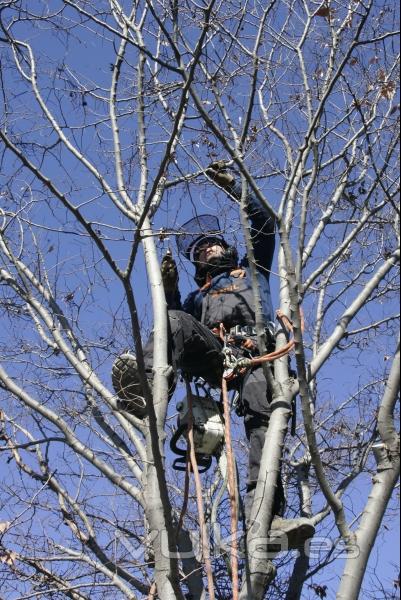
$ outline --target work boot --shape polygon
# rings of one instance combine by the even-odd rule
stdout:
[[[284,549],[295,550],[302,548],[307,540],[313,537],[315,533],[315,528],[310,520],[306,518],[290,519],[286,519],[276,516],[273,520],[271,530],[275,537],[280,537],[287,541],[287,547]]]
[[[119,406],[120,408],[141,419],[145,418],[147,414],[146,403],[143,396],[143,392],[139,377],[137,361],[135,355],[127,352],[117,357],[112,367],[112,384],[115,391],[120,399]]]

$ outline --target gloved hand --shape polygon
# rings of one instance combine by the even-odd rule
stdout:
[[[211,163],[207,168],[205,173],[220,186],[224,188],[229,187],[233,183],[234,179],[233,175],[227,171],[227,161],[222,160]]]
[[[177,289],[179,276],[178,275],[178,271],[176,263],[172,256],[171,250],[168,250],[165,255],[162,259],[161,268],[162,279],[165,292],[173,293]]]

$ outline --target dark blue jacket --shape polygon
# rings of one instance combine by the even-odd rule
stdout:
[[[209,328],[218,327],[222,322],[227,330],[236,325],[255,325],[255,315],[250,271],[248,257],[244,256],[237,269],[231,270],[218,274],[200,289],[192,291],[181,306],[179,291],[173,296],[167,297],[168,308],[182,310],[192,315]],[[252,240],[257,268],[257,274],[264,318],[266,323],[274,320],[269,278],[275,247],[275,225],[274,218],[260,203],[254,196],[250,195],[247,201],[246,211],[250,222]],[[238,199],[241,194],[241,187],[234,184],[229,192]]]

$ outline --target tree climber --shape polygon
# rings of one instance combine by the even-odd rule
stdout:
[[[178,269],[170,253],[163,258],[161,268],[169,315],[169,362],[173,367],[174,375],[170,388],[170,398],[175,388],[177,369],[192,377],[201,377],[214,388],[220,388],[224,369],[221,339],[219,335],[221,322],[229,334],[237,353],[252,357],[258,354],[256,339],[254,301],[247,255],[240,261],[235,247],[229,245],[219,231],[218,219],[211,215],[201,215],[190,220],[178,230],[177,246],[180,253],[195,266],[195,282],[200,288],[190,293],[182,305],[178,284]],[[261,457],[270,414],[271,394],[261,367],[257,367],[230,383],[230,389],[238,389],[240,398],[238,413],[244,416],[245,431],[249,442],[249,462],[245,514],[248,519],[258,477]],[[269,279],[275,247],[275,219],[254,196],[249,194],[245,209],[249,220],[266,333],[270,349],[274,349],[273,324],[274,319]],[[127,352],[117,358],[112,369],[112,384],[125,409],[142,419],[146,416],[146,405],[142,392],[135,355]],[[287,533],[289,549],[297,547],[314,533],[313,525],[306,519],[285,520],[281,518],[284,507],[284,495],[281,481],[279,477],[273,510],[274,518],[272,528]],[[209,177],[225,190],[232,200],[241,198],[241,186],[235,183],[234,176],[225,169],[223,160],[210,165],[206,172]],[[153,333],[143,350],[147,375],[150,381],[152,376]]]

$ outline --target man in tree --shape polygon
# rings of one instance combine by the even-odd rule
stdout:
[[[240,261],[235,247],[229,245],[221,234],[218,219],[211,215],[199,215],[180,227],[177,238],[177,246],[180,253],[194,264],[197,290],[191,292],[182,305],[178,285],[178,269],[169,253],[162,260],[162,274],[169,314],[169,362],[173,366],[174,376],[171,382],[170,395],[174,390],[178,370],[190,377],[201,377],[214,388],[220,388],[224,369],[223,345],[220,334],[222,324],[236,355],[255,356],[259,354],[256,339],[254,297],[247,255]],[[249,442],[249,464],[245,513],[248,520],[257,481],[266,431],[269,423],[271,396],[262,368],[258,366],[232,381],[230,387],[238,390],[240,399],[237,412],[244,416],[245,431]],[[275,247],[275,218],[250,194],[245,209],[249,220],[267,343],[270,349],[274,348],[274,319],[269,278]],[[113,366],[112,373],[113,386],[122,403],[122,407],[141,418],[146,417],[146,405],[143,397],[135,355],[128,352],[118,357]],[[272,527],[288,534],[288,548],[298,547],[315,532],[308,519],[283,520],[284,496],[282,485],[279,477],[273,512],[275,516]],[[209,177],[227,192],[230,199],[237,200],[241,197],[241,188],[225,167],[223,160],[210,165],[206,172]],[[153,334],[143,350],[147,374],[151,382],[153,355]]]

